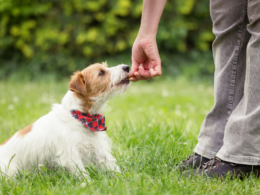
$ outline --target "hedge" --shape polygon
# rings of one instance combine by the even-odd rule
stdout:
[[[136,0],[37,0],[0,0],[0,75],[6,75],[20,68],[26,68],[44,72],[57,72],[65,74],[83,66],[87,63],[98,60],[104,56],[112,57],[125,52],[130,53],[133,42],[137,34],[139,28],[142,9],[142,0]],[[212,41],[215,38],[211,32],[211,21],[209,15],[209,0],[168,0],[161,20],[157,37],[158,46],[161,53],[186,53],[193,50],[207,51],[210,50]]]

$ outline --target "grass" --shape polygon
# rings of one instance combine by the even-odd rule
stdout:
[[[223,181],[218,179],[188,178],[181,178],[179,172],[176,168],[176,164],[189,155],[196,144],[200,126],[205,116],[213,105],[213,88],[210,84],[189,82],[183,79],[166,81],[133,83],[126,93],[111,100],[104,112],[108,128],[107,132],[113,142],[113,152],[123,173],[110,175],[103,172],[99,173],[93,166],[87,167],[91,174],[92,182],[77,180],[61,170],[52,171],[44,169],[42,174],[36,171],[33,175],[23,171],[17,178],[8,178],[0,180],[0,194],[106,194],[177,194],[259,194],[259,180],[252,177],[243,181],[227,179]],[[49,81],[26,82],[0,81],[0,141],[3,142],[18,130],[32,123],[50,111],[52,103],[59,103],[66,92],[68,87],[68,81],[53,82]]]

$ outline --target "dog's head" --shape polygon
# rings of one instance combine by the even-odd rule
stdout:
[[[72,77],[69,85],[69,89],[74,92],[77,98],[81,99],[83,110],[88,113],[90,112],[95,113],[95,110],[99,111],[98,106],[105,103],[109,99],[115,96],[119,93],[125,91],[130,83],[128,79],[129,70],[129,66],[123,64],[108,69],[106,62],[101,64],[97,63],[92,65],[91,65],[81,71],[76,72]]]

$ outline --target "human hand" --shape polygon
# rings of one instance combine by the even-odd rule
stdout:
[[[155,38],[142,38],[137,36],[132,48],[132,66],[131,70],[129,74],[129,80],[135,82],[139,80],[148,80],[156,76],[162,75],[161,74],[161,61],[158,50]]]

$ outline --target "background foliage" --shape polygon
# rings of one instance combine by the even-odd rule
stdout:
[[[19,72],[24,76],[37,76],[40,72],[53,73],[59,73],[59,75],[66,75],[91,63],[102,60],[111,59],[111,61],[116,63],[120,60],[123,63],[130,63],[131,47],[136,36],[139,28],[142,9],[142,0],[21,0],[0,0],[0,77],[3,78],[15,72]],[[196,62],[196,58],[200,60],[203,55],[212,56],[203,52],[210,50],[211,43],[214,37],[211,31],[211,22],[209,14],[209,0],[168,0],[161,20],[157,38],[159,48],[162,60],[162,65],[172,72],[177,73],[178,64],[182,59],[187,64],[190,62],[197,64],[195,74],[203,73],[208,74],[213,72],[211,57],[204,57],[211,59],[203,64]]]

